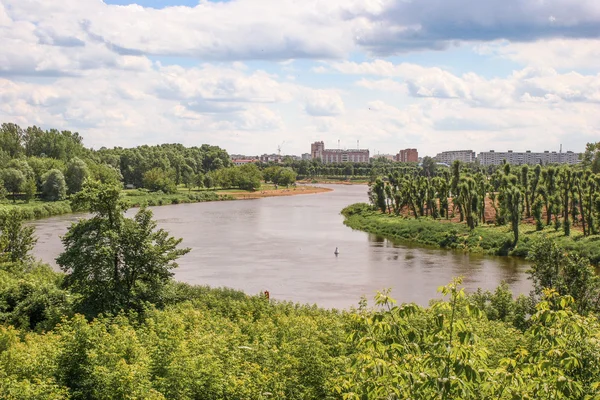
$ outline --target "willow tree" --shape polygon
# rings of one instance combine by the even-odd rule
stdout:
[[[459,185],[459,200],[463,210],[467,224],[471,231],[475,228],[478,205],[478,201],[477,184],[473,178],[468,177],[463,179]]]
[[[560,169],[558,176],[558,183],[560,200],[562,204],[563,216],[563,226],[565,236],[570,236],[570,228],[569,215],[570,209],[569,207],[570,203],[569,201],[573,186],[573,173],[569,167],[564,167]]]
[[[543,190],[540,190],[540,194],[542,195],[545,205],[547,215],[547,219],[546,224],[550,225],[552,220],[552,216],[554,211],[555,206],[554,198],[556,191],[556,172],[555,168],[551,167],[541,172],[544,181],[544,185]]]
[[[525,206],[525,212],[527,217],[531,217],[530,204],[530,198],[529,193],[531,189],[529,183],[529,166],[526,164],[521,167],[520,176],[520,183],[524,194]]]
[[[523,195],[519,188],[515,186],[511,186],[505,191],[505,195],[504,200],[509,219],[511,223],[512,230],[514,235],[513,247],[517,245],[519,237],[519,224],[521,220],[523,208],[522,206],[523,200]]]

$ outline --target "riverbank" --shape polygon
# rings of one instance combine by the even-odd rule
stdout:
[[[296,181],[301,184],[329,184],[352,185],[369,185],[369,179],[347,180],[337,178],[336,179],[320,178],[309,178],[305,179]]]
[[[300,185],[296,187],[260,190],[253,192],[239,190],[235,191],[224,191],[220,192],[239,200],[246,200],[270,197],[288,196],[308,194],[314,194],[328,192],[332,191],[333,189],[321,187],[309,186]]]
[[[262,188],[254,192],[250,191],[230,189],[206,190],[194,190],[190,191],[181,189],[176,194],[167,194],[160,192],[150,192],[138,189],[122,190],[121,199],[130,207],[153,206],[206,202],[256,199],[268,197],[288,196],[328,192],[333,189],[310,186],[300,186],[289,188],[281,188],[275,189],[273,185],[265,184]],[[15,204],[9,203],[0,204],[0,215],[18,210],[24,220],[33,220],[68,214],[73,212],[68,200],[52,202],[47,202],[39,200],[35,200],[28,203],[20,202]]]
[[[564,236],[562,230],[557,231],[552,227],[547,227],[542,231],[536,231],[534,226],[527,224],[521,225],[519,231],[519,240],[516,246],[512,247],[513,235],[508,226],[497,226],[493,225],[479,226],[470,232],[465,223],[461,223],[435,220],[430,218],[421,218],[417,219],[380,213],[372,210],[368,204],[354,204],[343,209],[342,213],[345,218],[344,224],[355,230],[359,230],[379,235],[389,239],[406,241],[443,248],[462,250],[470,252],[501,256],[527,257],[532,243],[538,238],[545,236],[550,238],[567,251],[574,251],[590,260],[596,266],[600,265],[600,235],[584,237],[580,232],[572,232],[571,236]]]

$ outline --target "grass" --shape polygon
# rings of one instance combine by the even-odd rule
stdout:
[[[24,219],[38,219],[70,213],[72,212],[69,201],[48,202],[36,199],[29,202],[19,201],[15,203],[6,201],[4,202],[0,202],[0,215],[10,213],[15,211],[19,212]]]
[[[123,190],[121,194],[123,199],[129,207],[154,206],[177,204],[203,202],[211,201],[232,200],[233,198],[225,194],[220,194],[216,191],[207,190],[189,191],[186,189],[179,189],[177,193],[171,194],[166,194],[162,192],[151,192],[141,189],[131,189],[127,190]]]
[[[214,201],[235,200],[236,195],[254,192],[238,189],[201,189],[189,190],[180,185],[176,194],[168,194],[161,192],[150,192],[144,189],[126,189],[121,192],[122,198],[129,207],[153,206]],[[28,203],[19,199],[15,204],[9,200],[0,201],[0,215],[17,210],[21,214],[23,218],[28,220],[45,218],[53,216],[71,213],[72,211],[69,200],[53,202],[47,202],[36,198]],[[262,191],[275,190],[275,184],[264,184],[256,191]],[[285,187],[280,187],[280,189],[285,189]]]
[[[391,239],[407,241],[444,248],[455,249],[460,249],[471,252],[503,256],[508,255],[522,257],[526,257],[534,241],[543,236],[549,237],[566,250],[575,252],[590,259],[594,265],[600,265],[600,235],[584,237],[582,233],[572,231],[571,236],[565,236],[562,230],[557,231],[552,227],[547,227],[541,231],[536,231],[534,225],[522,224],[519,229],[519,240],[516,246],[512,247],[513,235],[512,230],[507,226],[486,225],[477,227],[470,232],[466,224],[435,220],[431,218],[421,218],[417,219],[380,213],[371,209],[368,204],[356,204],[345,208],[341,213],[346,217],[344,223],[353,229],[364,231],[382,236]]]
[[[191,191],[180,189],[176,194],[167,194],[160,192],[151,192],[141,189],[132,189],[121,191],[122,198],[129,207],[152,206],[213,201],[232,200],[235,198],[224,193],[217,191],[204,190],[200,191]],[[38,198],[29,202],[21,201],[14,202],[7,200],[0,202],[0,216],[15,211],[19,212],[24,219],[31,220],[44,218],[71,213],[72,211],[69,200],[50,202],[43,201]]]

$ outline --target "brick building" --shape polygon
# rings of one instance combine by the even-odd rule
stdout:
[[[418,153],[417,149],[403,149],[405,150],[400,150],[400,151],[396,156],[395,161],[402,162],[410,163],[414,163],[418,162]]]

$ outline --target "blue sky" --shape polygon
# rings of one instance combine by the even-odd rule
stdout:
[[[582,151],[586,143],[600,139],[600,39],[600,4],[596,0],[527,2],[520,0],[304,0],[277,0],[185,1],[65,0],[60,2],[1,0],[0,11],[0,121],[79,131],[88,146],[127,146],[172,142],[196,145],[206,143],[222,146],[232,153],[252,155],[275,152],[279,144],[285,141],[283,151],[294,155],[309,151],[311,141],[324,140],[328,146],[354,147],[357,141],[374,151],[394,154],[405,147],[416,147],[421,155],[433,155],[442,150],[555,150],[562,144],[565,150]]]

